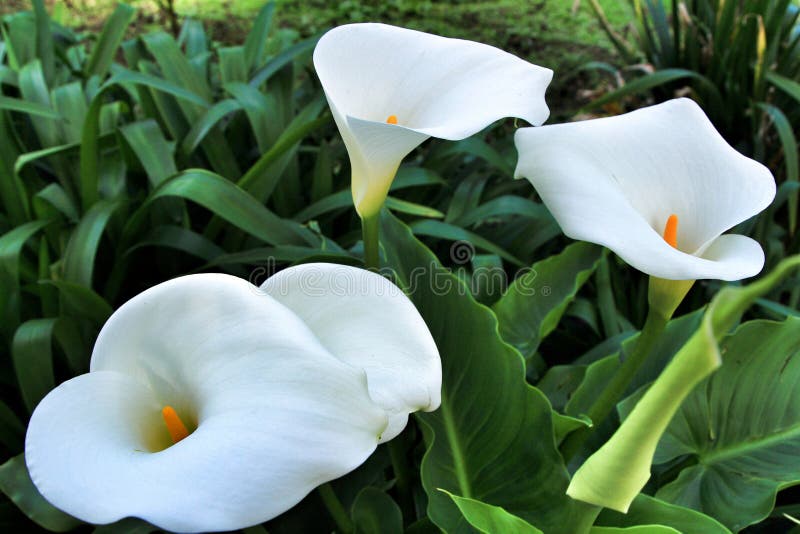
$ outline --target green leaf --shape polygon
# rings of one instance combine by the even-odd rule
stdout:
[[[19,326],[14,336],[12,344],[12,357],[17,380],[24,403],[30,414],[47,393],[55,387],[55,381],[53,367],[52,342],[56,319],[35,319],[26,322]]]
[[[45,7],[43,0],[32,0],[34,10],[36,25],[36,43],[37,55],[41,60],[45,77],[48,83],[52,83],[55,69],[55,59],[53,38],[50,25],[50,20]]]
[[[467,522],[483,534],[499,534],[512,532],[516,534],[543,534],[542,531],[520,518],[497,506],[490,505],[477,500],[458,496],[444,490],[440,490],[449,496],[456,504]]]
[[[54,507],[42,497],[32,482],[25,463],[23,454],[19,454],[5,462],[0,468],[0,490],[29,518],[45,529],[57,532],[65,532],[78,526],[81,522]]]
[[[244,47],[244,58],[248,70],[252,70],[260,65],[264,58],[270,28],[275,8],[275,2],[269,2],[259,11],[252,28],[245,40]]]
[[[542,339],[554,330],[568,306],[582,286],[589,278],[605,254],[603,247],[583,242],[577,242],[572,244],[559,254],[538,262],[523,274],[517,277],[506,293],[493,307],[499,323],[501,336],[522,353],[524,357],[529,358],[535,354]]]
[[[659,525],[639,525],[625,528],[617,527],[602,527],[594,526],[590,529],[589,534],[682,534],[681,532],[670,527]]]
[[[258,199],[267,200],[276,187],[290,156],[304,138],[317,129],[330,122],[330,115],[325,114],[321,117],[317,117],[324,106],[324,99],[318,98],[311,102],[294,118],[267,152],[263,154],[238,182],[239,186],[246,190]]]
[[[101,238],[114,212],[123,205],[121,201],[108,201],[104,200],[95,203],[84,216],[72,234],[63,258],[63,276],[65,280],[86,286],[91,288],[95,261]]]
[[[219,175],[201,169],[190,169],[181,173],[166,181],[150,195],[143,205],[133,216],[126,227],[126,232],[130,233],[142,225],[147,210],[152,203],[161,197],[178,197],[193,201],[205,207],[226,221],[269,244],[307,244],[316,245],[319,241],[311,232],[296,223],[279,218],[242,189]]]
[[[707,104],[711,106],[717,106],[722,100],[718,89],[708,78],[694,71],[678,68],[669,68],[654,72],[628,82],[621,88],[606,94],[590,103],[588,108],[593,109],[608,103],[618,101],[629,95],[644,93],[649,90],[678,80],[685,79],[698,82],[712,97],[712,101]]]
[[[65,309],[65,314],[70,315],[91,321],[98,326],[104,324],[113,311],[110,305],[99,295],[91,289],[85,286],[62,280],[44,280],[39,283],[55,286],[59,292],[62,307]]]
[[[252,87],[259,87],[266,81],[285,66],[293,61],[297,56],[310,51],[315,47],[321,35],[317,35],[311,37],[292,46],[274,57],[254,74],[249,83]]]
[[[351,515],[354,527],[354,534],[401,534],[403,530],[402,514],[397,504],[385,493],[374,487],[368,486],[359,492],[352,506]]]
[[[476,247],[497,255],[509,262],[518,266],[523,266],[523,262],[499,246],[477,234],[469,231],[457,226],[440,221],[432,220],[423,220],[414,222],[410,226],[415,235],[422,235],[452,241],[463,241],[471,244]]]
[[[800,483],[800,468],[797,459],[800,454],[800,318],[791,317],[783,322],[753,321],[743,325],[721,343],[724,364],[719,371],[695,389],[684,402],[662,438],[654,462],[661,463],[685,454],[696,455],[698,464],[683,470],[677,479],[659,490],[657,496],[662,499],[699,510],[717,518],[735,532],[768,516],[774,505],[777,492],[782,488]]]
[[[575,503],[566,497],[567,473],[555,446],[551,407],[543,394],[526,383],[523,358],[500,338],[496,319],[489,309],[475,302],[459,280],[440,265],[436,257],[415,238],[408,228],[385,211],[382,220],[382,236],[388,265],[393,271],[396,283],[407,292],[427,323],[441,355],[443,370],[442,405],[436,412],[416,414],[423,427],[427,451],[422,463],[421,474],[423,486],[428,496],[428,514],[436,525],[452,534],[472,531],[453,500],[438,489],[498,506],[553,533],[570,532],[569,516]]]
[[[641,493],[633,502],[627,514],[621,513],[606,509],[599,516],[596,523],[603,526],[620,527],[629,527],[647,524],[658,524],[671,527],[684,534],[730,534],[729,530],[713,518],[693,510],[668,503]]]
[[[775,106],[765,103],[759,103],[757,106],[768,114],[778,134],[782,146],[787,182],[799,182],[797,139],[794,134],[792,124],[783,112]],[[789,230],[792,235],[795,231],[797,226],[798,206],[798,198],[799,192],[796,191],[788,197],[789,223]]]
[[[19,112],[46,118],[57,119],[61,118],[60,114],[47,105],[39,103],[35,101],[23,100],[0,95],[0,109]]]
[[[742,315],[755,300],[771,290],[793,270],[800,266],[800,254],[783,260],[771,273],[746,286],[727,286],[715,295],[705,312],[701,325],[647,390],[613,436],[575,472],[568,491],[572,497],[596,505],[625,512],[650,478],[650,469],[658,443],[674,415],[697,384],[720,367],[722,354],[718,345],[730,329],[740,321]],[[758,479],[761,499],[766,484],[772,482],[772,491],[780,487],[778,475],[771,472],[763,474],[764,479]],[[756,411],[754,421],[767,424],[773,422]],[[716,439],[721,439],[720,428],[712,428]],[[789,469],[783,476],[794,479],[796,475]],[[797,410],[789,410],[786,414],[789,419],[796,415]],[[746,396],[739,396],[740,402],[750,403]],[[748,514],[748,506],[741,506],[742,514]],[[738,517],[726,521],[741,521],[743,516]],[[704,469],[701,463],[693,472]],[[755,506],[764,508],[763,500]],[[785,402],[787,398],[779,397],[779,402]],[[787,374],[789,381],[797,378]],[[708,432],[710,426],[703,426],[704,431]],[[725,419],[724,424],[734,420]]]
[[[177,173],[177,169],[171,148],[162,131],[154,120],[149,119],[144,121],[136,122],[124,125],[119,130],[135,154],[148,176],[150,182],[153,186],[157,186],[168,177]]]
[[[231,99],[226,99],[218,102],[207,110],[205,114],[197,121],[193,124],[191,129],[183,140],[181,145],[181,149],[184,154],[189,155],[200,145],[207,134],[224,118],[231,113],[242,109],[241,105],[238,101]]]
[[[443,218],[444,214],[436,209],[423,205],[403,200],[390,196],[386,198],[385,205],[393,211],[421,217],[434,218]]]
[[[87,62],[84,71],[87,78],[95,75],[104,77],[108,71],[129,24],[133,21],[135,14],[135,9],[125,3],[119,3],[112,14],[107,20]]]

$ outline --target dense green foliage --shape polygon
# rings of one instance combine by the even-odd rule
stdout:
[[[33,1],[33,10],[3,17],[0,50],[0,454],[1,525],[20,531],[38,526],[61,532],[79,523],[52,507],[35,491],[22,460],[26,422],[39,400],[63,380],[86,371],[96,334],[113,310],[132,296],[161,281],[196,271],[225,271],[258,283],[282,265],[319,260],[361,265],[360,225],[351,205],[349,163],[309,60],[318,36],[300,40],[296,32],[273,28],[274,4],[263,7],[241,46],[216,46],[198,21],[186,20],[177,39],[162,31],[125,39],[134,9],[121,3],[98,35],[81,35],[50,20],[41,0]],[[408,470],[400,474],[384,445],[359,469],[331,485],[355,532],[570,532],[582,506],[565,495],[571,472],[619,426],[617,414],[598,427],[573,461],[565,461],[558,447],[571,432],[590,426],[583,414],[613,373],[646,313],[646,279],[594,244],[567,244],[556,223],[526,181],[511,181],[515,156],[507,123],[460,142],[429,141],[400,168],[381,220],[383,262],[426,319],[443,359],[443,402],[438,412],[419,414],[398,439]],[[682,408],[660,444],[651,482],[627,515],[604,511],[592,532],[617,532],[610,527],[632,527],[631,532],[724,532],[746,528],[788,528],[781,512],[797,515],[800,499],[789,487],[800,482],[797,341],[799,277],[762,289],[747,321],[722,341],[731,364],[702,384]],[[694,18],[668,20],[656,1],[636,13],[657,73],[640,78],[604,100],[659,86],[666,96],[683,79],[733,143],[767,162],[785,178],[774,206],[746,226],[767,250],[769,265],[800,249],[795,229],[797,206],[796,100],[800,98],[794,10],[784,2],[748,2],[767,14],[762,18],[734,12],[738,3],[690,2]],[[699,327],[703,308],[720,285],[698,283],[619,406],[621,415]],[[322,506],[331,507],[330,495],[314,494],[264,527],[271,532],[328,532],[341,528]],[[722,38],[751,43],[761,27],[768,46],[743,60],[729,43],[716,55],[694,44]],[[142,532],[155,530],[133,518],[97,531]],[[512,284],[503,283],[521,268],[533,266]],[[432,281],[412,281],[410,273],[419,269]],[[445,280],[449,291],[432,291]],[[516,290],[533,287],[535,297]]]

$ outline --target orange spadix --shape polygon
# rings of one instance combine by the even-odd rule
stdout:
[[[166,426],[172,438],[173,443],[177,443],[188,436],[189,433],[186,427],[174,409],[170,406],[165,406],[162,410],[162,416]]]
[[[676,214],[671,214],[667,220],[663,234],[663,238],[668,244],[674,248],[677,248],[677,238],[678,218]]]

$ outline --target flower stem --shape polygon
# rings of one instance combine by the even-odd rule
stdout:
[[[326,508],[336,524],[339,531],[343,534],[349,534],[353,532],[354,528],[351,520],[338,497],[335,493],[330,483],[325,483],[317,488],[318,493],[322,500]]]
[[[601,507],[593,505],[573,499],[574,507],[570,516],[570,526],[573,532],[577,534],[588,534],[602,509]]]
[[[569,435],[562,444],[561,451],[566,461],[570,460],[581,448],[593,429],[598,428],[611,412],[627,389],[639,369],[646,360],[664,329],[669,318],[662,315],[651,308],[643,328],[630,355],[620,354],[624,358],[621,364],[601,394],[595,401],[586,414],[592,420],[592,427],[577,430]]]
[[[614,300],[613,291],[611,284],[610,270],[608,257],[605,257],[598,265],[596,273],[596,279],[598,294],[598,302],[604,333],[607,339],[619,335],[621,331],[617,317],[617,312]]]
[[[379,241],[380,219],[380,213],[361,218],[364,253],[364,262],[367,269],[375,271],[379,270],[380,266]]]

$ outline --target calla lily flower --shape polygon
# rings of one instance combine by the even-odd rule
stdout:
[[[515,176],[529,179],[567,236],[606,246],[635,268],[655,277],[670,280],[718,279],[736,280],[756,275],[764,266],[764,254],[759,244],[746,236],[722,233],[761,212],[773,201],[776,189],[774,178],[765,166],[738,153],[718,133],[699,106],[689,99],[677,99],[616,117],[518,130],[515,139],[520,156]]]
[[[441,371],[437,349],[421,317],[399,289],[378,275],[351,267],[310,264],[287,269],[260,289],[243,280],[223,274],[191,275],[160,284],[131,299],[112,315],[100,333],[92,355],[90,372],[62,383],[44,398],[32,415],[26,438],[26,461],[33,482],[45,498],[60,509],[90,523],[105,524],[133,515],[167,530],[182,532],[233,530],[261,523],[292,507],[316,486],[349,472],[363,462],[379,444],[402,430],[410,410],[434,410],[440,401]],[[383,316],[386,320],[360,323],[368,313]],[[404,368],[394,376],[390,372],[400,365]]]
[[[340,26],[326,33],[320,40],[314,52],[314,64],[328,100],[332,113],[349,153],[352,171],[352,191],[356,209],[362,218],[371,217],[380,210],[401,160],[412,150],[429,137],[458,140],[471,136],[502,117],[519,117],[536,126],[542,124],[550,114],[543,97],[553,71],[532,64],[491,46],[470,41],[447,38],[382,24],[367,23]]]

